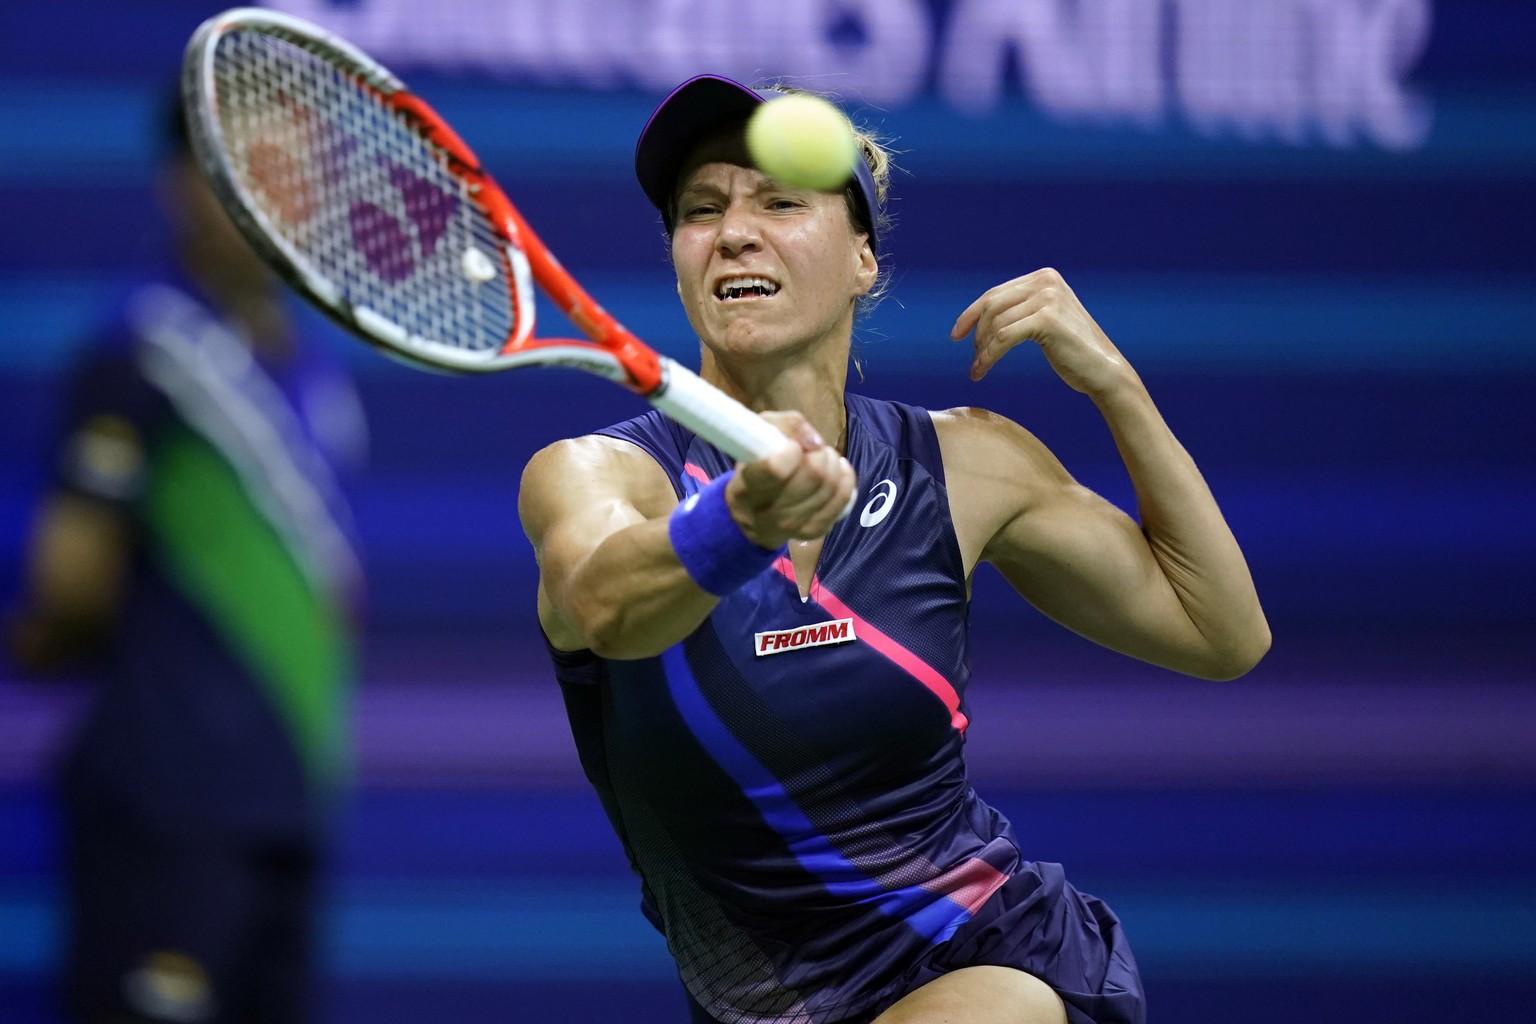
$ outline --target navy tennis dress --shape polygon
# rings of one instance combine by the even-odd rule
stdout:
[[[861,481],[860,505],[828,534],[805,601],[786,557],[726,598],[691,636],[654,658],[606,661],[587,651],[552,652],[582,763],[642,883],[642,909],[665,936],[698,1022],[832,1024],[868,1021],[912,989],[951,970],[980,963],[1017,967],[1040,977],[1062,995],[1074,1024],[1124,1024],[1145,1020],[1140,982],[1120,925],[1106,906],[1070,887],[1057,865],[1025,861],[1009,823],[979,798],[968,783],[962,753],[968,720],[963,691],[969,675],[966,579],[950,516],[937,438],[926,410],[849,395],[847,453]],[[729,457],[654,411],[599,432],[640,446],[667,471],[681,499],[733,466]]]

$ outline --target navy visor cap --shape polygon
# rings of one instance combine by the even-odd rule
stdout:
[[[746,119],[759,104],[781,98],[787,94],[771,90],[756,90],[724,77],[702,74],[683,83],[661,102],[651,116],[639,138],[635,153],[635,173],[649,201],[667,218],[677,177],[687,156],[705,136],[733,122]],[[865,222],[869,227],[871,248],[878,254],[879,244],[876,215],[878,209],[876,184],[867,163],[860,154],[851,170]]]

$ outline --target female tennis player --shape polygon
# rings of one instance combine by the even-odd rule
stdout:
[[[637,144],[637,176],[667,227],[679,294],[701,343],[701,377],[776,423],[794,444],[740,465],[656,411],[538,452],[524,471],[519,512],[540,561],[539,610],[583,764],[642,882],[642,910],[665,936],[697,1022],[1116,1024],[1145,1020],[1142,986],[1121,923],[1103,902],[1074,889],[1058,865],[1031,861],[1007,822],[969,787],[963,761],[969,580],[979,562],[991,562],[1024,598],[1067,627],[1121,653],[1199,677],[1228,680],[1251,669],[1271,640],[1244,558],[1196,466],[1162,420],[1141,380],[1055,270],[1038,270],[984,291],[956,317],[952,339],[973,338],[972,379],[980,379],[1017,345],[1033,342],[1062,381],[1096,403],[1138,495],[1139,522],[1082,487],[1031,433],[1004,415],[972,407],[933,412],[845,391],[855,311],[878,288],[888,157],[868,137],[843,191],[790,188],[756,170],[742,140],[745,118],[778,95],[707,75],[684,83],[657,108]]]

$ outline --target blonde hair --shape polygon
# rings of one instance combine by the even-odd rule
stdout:
[[[851,180],[843,192],[850,223],[873,238],[881,239],[876,255],[879,271],[874,287],[858,300],[856,311],[859,318],[868,315],[889,290],[890,276],[884,259],[893,222],[887,210],[887,202],[891,174],[895,166],[889,144],[871,129],[848,118],[860,156],[868,167],[875,186],[874,207],[866,213],[857,184]],[[785,83],[775,83],[764,87],[776,92],[812,95],[836,103],[835,97]]]
[[[889,266],[885,263],[893,221],[887,210],[887,200],[891,172],[894,166],[890,149],[869,129],[854,124],[854,136],[861,155],[869,167],[876,189],[875,208],[868,211],[873,223],[866,225],[860,224],[860,204],[851,185],[844,193],[852,222],[882,239],[877,256],[878,273],[875,285],[859,300],[857,311],[859,317],[868,314],[884,297],[890,286]]]

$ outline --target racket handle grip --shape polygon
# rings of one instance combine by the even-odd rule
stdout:
[[[676,361],[661,357],[663,384],[646,398],[655,408],[736,459],[751,462],[791,443],[783,432]]]

